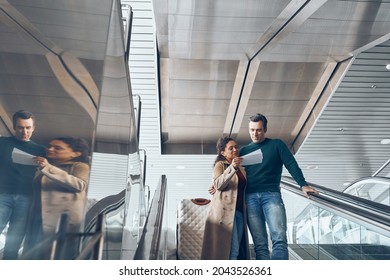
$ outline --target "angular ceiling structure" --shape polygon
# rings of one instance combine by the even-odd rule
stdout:
[[[265,114],[269,119],[268,137],[284,139],[301,163],[307,177],[317,181],[340,187],[341,183],[371,174],[389,158],[389,146],[381,145],[380,140],[390,137],[390,72],[386,67],[390,62],[390,1],[342,1],[330,0],[306,1],[260,0],[237,1],[231,0],[197,1],[167,1],[153,1],[155,15],[159,64],[161,112],[161,147],[163,154],[215,154],[215,142],[221,135],[232,135],[242,144],[250,142],[247,125],[249,116],[258,112]]]

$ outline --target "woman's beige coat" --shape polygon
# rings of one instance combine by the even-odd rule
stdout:
[[[213,172],[213,180],[216,191],[211,200],[208,213],[206,220],[204,234],[201,259],[206,259],[225,260],[229,259],[232,234],[236,204],[238,183],[238,176],[234,167],[226,161],[220,161],[215,164]],[[245,200],[244,203],[244,222],[245,228],[242,243],[243,255],[239,258],[244,259],[249,259],[249,250],[248,235],[246,225],[247,225]],[[240,167],[242,173],[245,177],[246,175],[244,168]]]
[[[34,251],[34,255],[29,251],[48,237],[52,237],[56,232],[57,226],[62,213],[68,213],[68,228],[67,232],[81,232],[81,226],[84,219],[87,190],[90,168],[88,164],[81,162],[67,162],[57,166],[50,164],[38,171],[34,179],[34,200],[28,228],[25,241],[23,254],[30,254],[28,258],[35,259],[48,259],[51,254],[51,243],[47,244],[39,251]],[[73,259],[78,252],[78,240],[70,239],[66,238],[65,248],[62,257],[65,259]]]
[[[88,164],[81,162],[68,162],[57,166],[49,164],[40,171],[34,182],[41,188],[41,208],[43,231],[44,236],[52,234],[56,231],[58,221],[62,213],[67,213],[69,216],[69,226],[68,230],[71,232],[78,232],[84,217],[84,210],[85,206],[89,174],[90,169]]]

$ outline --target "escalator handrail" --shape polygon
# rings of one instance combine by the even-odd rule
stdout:
[[[141,235],[140,240],[135,253],[134,260],[157,260],[160,243],[162,229],[162,225],[164,209],[164,205],[166,192],[166,188],[167,180],[165,175],[162,175],[151,204],[148,215],[146,219],[142,234]]]
[[[353,217],[359,217],[367,223],[371,224],[384,230],[390,232],[390,217],[389,215],[390,207],[385,205],[366,200],[364,199],[333,190],[328,189],[323,187],[308,183],[311,186],[315,187],[321,192],[318,194],[311,194],[310,197],[313,202],[316,202],[322,205],[330,205],[331,208],[336,208]],[[293,179],[283,177],[281,187],[302,196],[305,196],[297,184],[291,181]]]
[[[105,215],[111,212],[115,211],[124,205],[125,201],[126,191],[125,189],[115,195],[108,196],[100,200],[93,205],[87,212],[85,216],[85,220],[84,231],[86,232],[90,232],[93,227],[95,226],[98,219],[99,215],[105,214]]]
[[[103,247],[104,239],[104,232],[105,214],[103,213],[98,215],[96,222],[96,227],[95,231],[92,236],[86,243],[78,255],[75,259],[78,260],[86,260],[91,258],[97,260],[101,260],[102,258]]]
[[[385,214],[383,215],[388,216],[390,212],[390,206],[356,196],[328,188],[312,183],[308,183],[308,185],[315,188],[320,191],[321,194],[325,194],[332,197],[336,199],[342,200],[346,203],[350,203],[354,205],[358,205],[364,208],[369,209],[375,212]],[[299,189],[299,187],[296,183],[291,177],[283,176],[282,179],[282,183],[291,184]],[[379,178],[374,178],[377,179]]]

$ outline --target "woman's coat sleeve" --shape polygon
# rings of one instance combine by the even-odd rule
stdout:
[[[69,191],[76,192],[81,192],[86,190],[88,182],[89,174],[89,165],[82,163],[75,163],[73,165],[71,174],[59,168],[49,164],[40,171],[51,180],[57,183]]]

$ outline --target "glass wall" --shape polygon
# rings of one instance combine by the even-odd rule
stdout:
[[[390,233],[379,229],[374,226],[364,225],[357,220],[344,217],[331,210],[322,208],[313,204],[310,200],[283,190],[282,192],[286,206],[288,221],[288,230],[289,246],[292,251],[306,259],[346,259],[350,260],[361,259],[372,259],[376,260],[385,259],[390,259]]]

